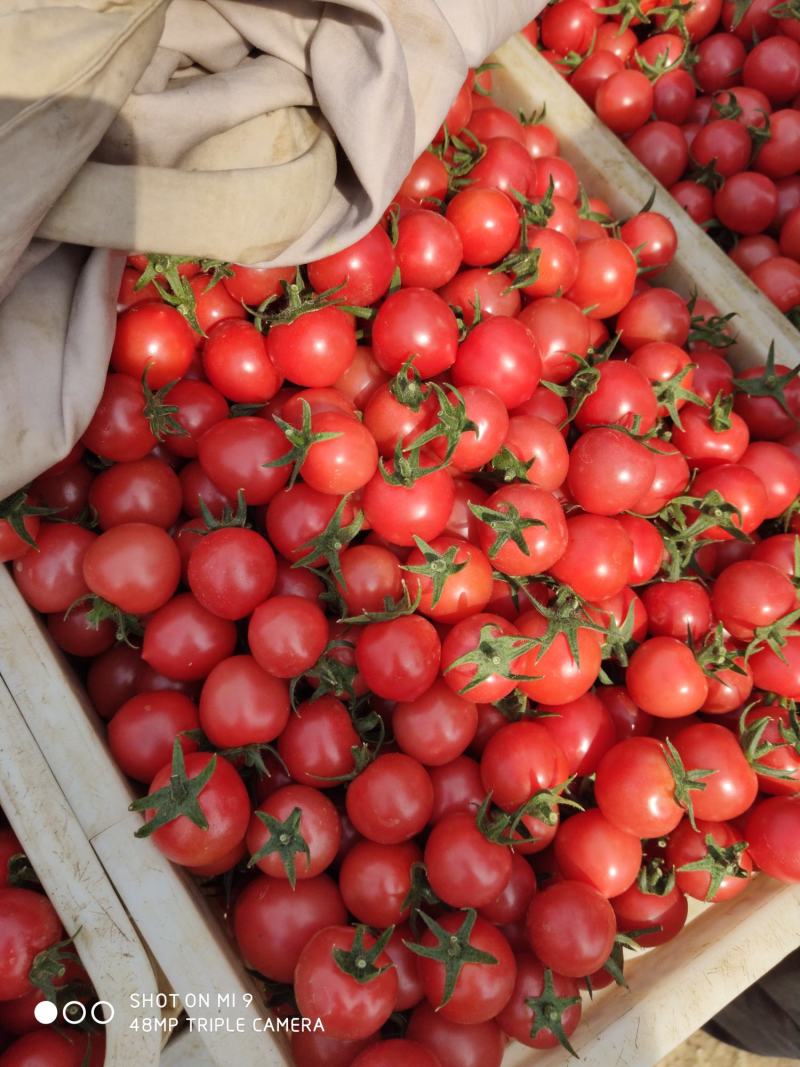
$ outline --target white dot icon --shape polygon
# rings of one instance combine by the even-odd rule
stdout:
[[[58,1008],[52,1001],[44,1000],[36,1004],[34,1008],[34,1014],[36,1021],[43,1025],[48,1025],[54,1023],[58,1016]]]

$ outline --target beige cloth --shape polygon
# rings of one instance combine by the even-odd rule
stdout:
[[[291,264],[317,259],[351,243],[375,224],[414,160],[433,136],[468,69],[539,12],[542,0],[174,0],[4,0],[0,7],[0,171],[4,192],[0,228],[0,333],[1,498],[66,453],[87,423],[99,395],[113,331],[110,297],[121,273],[122,257],[102,252],[53,251],[59,244],[216,257],[237,262]],[[33,394],[25,382],[35,368],[37,382]]]

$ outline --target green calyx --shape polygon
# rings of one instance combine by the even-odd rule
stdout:
[[[792,410],[785,394],[785,389],[800,373],[800,364],[784,372],[778,372],[775,368],[775,354],[774,341],[770,345],[765,366],[761,375],[749,378],[734,378],[734,386],[738,391],[752,397],[769,397],[776,401],[781,408],[796,424],[800,423],[799,419]]]
[[[705,835],[706,855],[699,860],[685,864],[678,868],[678,872],[703,872],[709,874],[709,885],[705,897],[706,902],[713,901],[724,879],[729,878],[750,878],[750,872],[744,869],[739,862],[742,854],[748,846],[747,842],[741,841],[725,847],[719,845],[711,832]]]
[[[502,504],[503,510],[495,509],[482,505],[469,502],[469,508],[475,517],[492,528],[496,536],[487,553],[490,559],[496,556],[510,540],[525,556],[530,556],[530,549],[524,537],[524,530],[535,527],[547,525],[541,520],[522,517],[517,507],[510,502]]]
[[[543,1031],[549,1031],[570,1055],[577,1058],[577,1054],[568,1039],[563,1023],[563,1016],[570,1007],[580,1003],[580,996],[558,997],[555,993],[553,975],[549,968],[544,968],[543,990],[538,996],[525,998],[525,1005],[532,1012],[530,1035],[533,1039]]]
[[[216,517],[212,514],[202,497],[198,498],[201,515],[204,526],[189,528],[188,532],[200,535],[206,535],[215,531],[228,528],[249,528],[247,505],[243,489],[239,489],[237,493],[237,505],[235,510],[225,505],[220,516]]]
[[[444,967],[444,986],[442,999],[437,1008],[444,1007],[452,997],[462,968],[467,964],[497,965],[498,960],[489,953],[480,950],[471,945],[469,940],[477,918],[475,909],[470,908],[465,910],[463,923],[455,933],[448,932],[435,920],[424,912],[419,913],[422,920],[436,939],[436,944],[431,946],[405,941],[406,947],[416,955],[439,962]]]
[[[42,517],[54,515],[62,510],[35,505],[30,501],[26,487],[0,501],[0,520],[6,521],[15,534],[32,549],[39,551],[37,543],[27,530],[24,523],[25,518],[31,516]]]
[[[80,931],[77,931],[73,937],[65,939],[49,947],[36,955],[33,960],[28,976],[29,980],[34,987],[40,990],[48,1001],[57,1003],[59,991],[58,985],[65,976],[67,963],[71,962],[80,963],[79,957],[74,949],[74,939]]]
[[[422,554],[424,562],[416,565],[402,564],[401,569],[422,577],[428,577],[431,582],[431,606],[435,607],[441,598],[447,580],[464,569],[468,565],[469,559],[459,563],[455,562],[460,547],[452,545],[443,552],[439,552],[417,535],[413,535],[418,549]]]
[[[660,858],[656,857],[643,864],[637,877],[636,884],[640,892],[650,895],[665,896],[673,891],[676,881],[674,868],[664,870],[664,861]]]
[[[265,462],[262,466],[269,468],[284,466],[291,464],[292,468],[288,484],[289,489],[293,486],[312,447],[319,443],[340,437],[343,433],[330,431],[313,433],[311,426],[312,418],[310,405],[305,399],[301,399],[302,421],[299,428],[273,414],[273,419],[283,432],[290,446],[289,450],[281,457]]]
[[[362,986],[378,978],[394,966],[392,962],[380,967],[376,966],[376,962],[383,952],[394,931],[393,926],[383,931],[371,947],[367,948],[364,943],[365,936],[368,932],[368,928],[360,923],[355,929],[354,941],[350,951],[335,947],[332,951],[333,958],[338,968]]]
[[[319,534],[309,539],[300,546],[302,550],[307,550],[302,557],[292,563],[292,568],[301,567],[314,570],[318,560],[324,560],[334,580],[343,589],[346,585],[341,566],[341,553],[359,533],[363,525],[364,515],[363,510],[358,510],[350,522],[342,525],[342,514],[352,494],[348,494],[342,497],[326,526]]]
[[[468,693],[493,676],[498,676],[514,681],[535,681],[538,676],[516,673],[513,665],[523,656],[539,644],[539,639],[498,633],[496,624],[489,623],[482,626],[477,647],[454,660],[446,669],[445,674],[455,669],[467,666],[475,666],[474,676],[458,692],[463,695]]]
[[[171,775],[168,784],[150,795],[133,801],[129,807],[132,812],[154,811],[153,817],[136,831],[135,836],[139,838],[148,837],[157,830],[183,815],[202,830],[208,830],[208,821],[199,803],[199,797],[216,770],[217,756],[213,755],[199,775],[191,779],[186,775],[185,758],[180,739],[176,738],[173,747]]]
[[[247,867],[253,867],[266,857],[275,854],[279,857],[291,887],[295,889],[297,876],[296,867],[297,855],[306,856],[306,868],[310,867],[311,859],[309,846],[300,829],[302,818],[302,810],[296,806],[288,817],[283,821],[265,811],[257,810],[253,813],[267,830],[268,836],[266,842],[251,856]]]
[[[705,779],[716,773],[716,769],[696,769],[687,771],[680,755],[670,740],[665,739],[665,759],[672,774],[675,785],[673,796],[677,804],[686,811],[691,826],[696,832],[697,828],[692,801],[692,792],[703,792],[707,786]]]
[[[653,388],[659,406],[665,408],[668,416],[679,429],[683,429],[678,407],[679,402],[688,402],[701,407],[707,407],[707,402],[684,386],[685,379],[695,370],[695,364],[689,363],[669,380],[654,383]]]
[[[167,402],[167,395],[177,383],[178,379],[169,382],[157,390],[152,390],[147,381],[150,366],[148,362],[142,374],[141,382],[144,398],[143,414],[149,425],[151,433],[159,441],[163,441],[166,436],[189,436],[186,430],[174,417],[179,410],[178,406]]]
[[[117,642],[122,642],[132,647],[137,647],[132,639],[143,635],[145,629],[138,616],[133,614],[124,612],[117,606],[95,594],[90,593],[82,596],[72,603],[66,612],[64,618],[68,618],[78,605],[89,602],[91,606],[85,617],[86,624],[94,629],[98,629],[105,621],[110,620],[115,627],[115,638]]]

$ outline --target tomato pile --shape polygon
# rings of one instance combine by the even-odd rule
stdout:
[[[90,980],[62,926],[56,911],[44,893],[13,831],[5,825],[0,810],[0,1067],[29,1067],[34,1063],[43,1067],[103,1067],[106,1044],[101,1030],[85,1023],[59,1027],[39,1023],[34,1014],[37,1005],[48,999],[61,1011],[71,1002],[79,1002],[89,1009],[96,999]]]
[[[586,196],[547,124],[525,124],[485,98],[492,70],[481,69],[465,82],[434,145],[415,162],[384,222],[350,248],[295,272],[146,256],[128,258],[109,373],[97,413],[73,453],[4,505],[0,544],[21,593],[80,669],[118,765],[141,789],[142,829],[165,855],[214,886],[245,963],[266,979],[279,1010],[322,1021],[326,1032],[292,1035],[297,1067],[389,1067],[414,1061],[427,1067],[497,1067],[509,1037],[537,1049],[570,1044],[585,992],[622,980],[623,952],[676,937],[687,918],[687,896],[718,903],[747,890],[753,871],[800,882],[800,662],[799,379],[765,352],[765,366],[736,375],[724,355],[734,338],[730,315],[657,284],[677,245],[671,221],[649,210],[607,228],[594,221],[608,206]]]
[[[800,26],[800,8],[795,0],[665,0],[617,0],[556,0],[525,32],[551,63],[696,221],[729,252],[732,259],[796,326],[800,323]]]

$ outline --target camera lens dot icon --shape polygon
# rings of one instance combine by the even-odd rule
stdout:
[[[52,1001],[44,1000],[35,1005],[34,1010],[34,1014],[36,1021],[43,1025],[49,1025],[56,1021],[58,1014],[58,1008]]]

